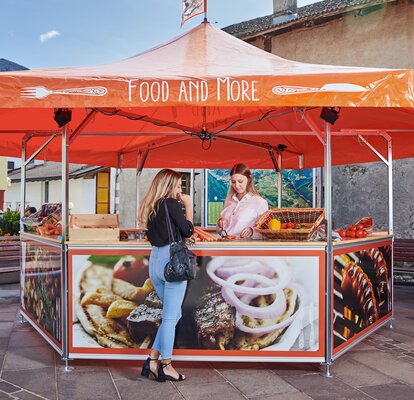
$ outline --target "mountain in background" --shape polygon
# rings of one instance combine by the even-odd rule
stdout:
[[[27,70],[29,69],[25,67],[13,62],[3,58],[0,58],[0,70],[1,72],[10,71]]]

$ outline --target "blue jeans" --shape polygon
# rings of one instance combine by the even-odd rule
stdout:
[[[162,321],[155,338],[152,349],[160,352],[163,359],[171,359],[175,336],[175,327],[181,317],[181,309],[187,286],[187,281],[173,282],[167,282],[164,277],[164,268],[169,259],[169,253],[170,245],[159,247],[153,246],[152,249],[149,262],[149,272],[150,278],[159,298],[160,298],[163,304],[162,317]]]

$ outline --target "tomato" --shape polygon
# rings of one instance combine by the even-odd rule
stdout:
[[[114,269],[113,277],[130,283],[138,287],[142,286],[148,277],[148,261],[145,259],[139,259],[135,260],[131,257],[128,257],[118,262]]]
[[[363,230],[360,229],[356,231],[355,235],[357,238],[361,238],[365,237]]]
[[[292,222],[288,222],[287,225],[287,229],[293,229],[295,228],[295,224]]]
[[[363,230],[364,229],[364,225],[361,223],[360,223],[356,225],[356,230],[358,231],[359,230]]]
[[[365,238],[366,237],[368,236],[368,231],[364,229],[362,230]]]
[[[356,231],[354,230],[348,230],[347,233],[347,237],[355,238],[356,234]]]
[[[348,231],[355,231],[358,229],[353,225],[349,225],[348,227]]]
[[[343,238],[347,236],[347,231],[345,230],[339,230],[338,232],[341,237]]]
[[[287,229],[287,223],[281,223],[280,229]]]

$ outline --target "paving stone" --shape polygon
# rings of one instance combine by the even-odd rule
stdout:
[[[12,371],[3,371],[2,378],[10,383],[51,400],[55,400],[57,397],[56,392],[55,367],[49,367],[47,368],[43,368]]]
[[[300,375],[318,373],[322,372],[322,368],[319,364],[307,363],[272,363],[268,365],[269,369],[275,373],[280,376],[285,376]]]
[[[20,392],[13,394],[13,396],[21,400],[43,400],[46,398],[38,396],[34,394],[24,390],[20,391]]]
[[[304,393],[300,392],[296,391],[298,392],[290,393],[276,394],[267,396],[263,396],[252,398],[250,399],[253,400],[308,400],[312,398],[310,397]]]
[[[246,398],[236,389],[228,383],[214,383],[214,385],[209,384],[191,385],[181,386],[178,388],[184,399],[199,400],[225,399],[226,400],[245,400]]]
[[[20,390],[20,388],[14,385],[4,381],[5,380],[0,380],[0,390],[6,392],[6,393],[10,393],[14,392],[18,390]]]
[[[109,361],[105,360],[93,360],[81,359],[79,360],[70,360],[68,364],[69,367],[78,372],[98,371],[107,370],[108,364]],[[56,370],[58,374],[65,374],[69,371],[65,371],[65,362],[60,356],[60,355],[54,352],[55,360]]]
[[[220,373],[238,389],[249,398],[252,397],[263,396],[272,394],[293,392],[298,391],[280,377],[268,370],[258,370],[246,369],[242,372],[239,370],[230,369],[232,370],[219,370]]]
[[[15,398],[10,396],[7,393],[0,391],[0,400],[10,400]]]
[[[9,337],[12,331],[14,323],[12,322],[0,322],[0,338],[5,338]]]
[[[156,400],[166,399],[171,400],[182,400],[183,398],[178,389],[170,382],[160,383],[155,381],[155,380],[139,377],[134,380],[126,379],[118,379],[115,381],[115,385],[120,395],[123,400],[135,399]]]
[[[13,322],[14,324],[16,317],[16,312],[3,312],[1,313],[0,314],[0,322]]]
[[[210,367],[205,363],[181,363],[175,362],[174,366],[178,372],[184,375],[187,379],[181,382],[174,382],[174,384],[178,386],[187,385],[195,385],[207,383],[221,382],[225,382],[225,379],[217,370]]]
[[[297,376],[285,377],[286,381],[299,390],[305,393],[313,399],[318,400],[367,400],[372,398],[362,393],[358,390],[336,378],[329,378],[318,375],[303,375],[301,376]]]
[[[57,384],[59,400],[65,399],[70,400],[76,399],[89,400],[93,400],[97,399],[102,400],[115,400],[119,398],[111,378],[107,370],[95,371],[88,371],[87,374],[82,371],[73,370],[75,371],[57,374]]]
[[[334,362],[332,369],[332,373],[342,381],[354,387],[365,386],[371,386],[382,384],[395,383],[394,379],[380,372],[358,362],[353,359],[349,358],[345,355]]]
[[[6,355],[5,362],[3,368],[4,371],[10,371],[24,369],[41,368],[50,366],[54,366],[54,350],[50,347],[40,346],[35,347],[9,348]]]
[[[110,371],[113,379],[130,379],[134,380],[140,375],[143,363],[143,361],[129,360],[107,360],[107,367]]]
[[[366,393],[371,396],[377,400],[404,400],[413,399],[414,395],[414,389],[410,386],[399,383],[392,383],[394,384],[381,385],[365,387],[361,387],[360,390]]]
[[[28,347],[45,346],[50,347],[49,343],[37,332],[33,330],[34,331],[15,331],[11,334],[9,344],[9,348],[22,347]]]
[[[378,371],[395,379],[414,386],[414,365],[397,358],[396,356],[385,353],[373,352],[362,352],[359,354],[353,354],[350,356],[358,362]]]
[[[8,348],[9,338],[7,337],[5,338],[0,338],[0,354],[5,354]]]

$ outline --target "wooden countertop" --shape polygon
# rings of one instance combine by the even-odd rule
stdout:
[[[326,246],[327,242],[321,241],[293,241],[267,240],[249,240],[239,239],[241,240],[204,242],[198,242],[191,248],[217,248],[246,247],[251,248],[300,247],[304,248],[317,247],[322,248]],[[103,240],[97,241],[90,240],[86,241],[67,241],[66,244],[70,246],[91,247],[99,246],[147,248],[151,247],[150,243],[144,239],[134,239],[136,240],[114,241],[107,241]],[[387,232],[374,232],[365,238],[349,239],[344,239],[340,241],[333,242],[333,246],[346,246],[384,239],[388,239],[394,237]],[[45,242],[50,242],[54,244],[60,244],[60,240],[55,237],[47,237],[36,234],[24,232],[20,237],[35,240],[39,240]]]

